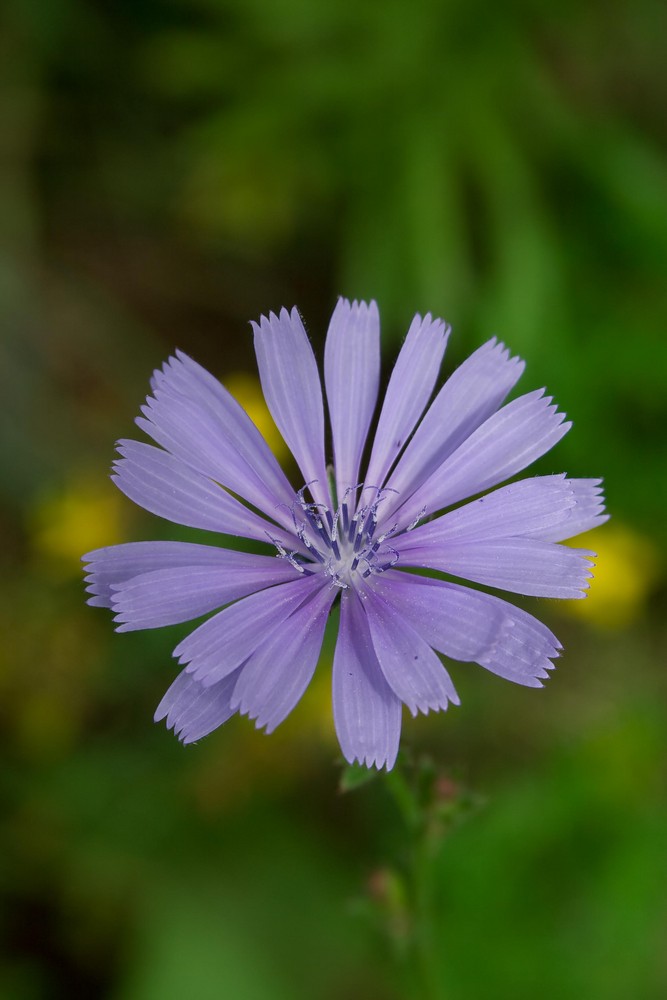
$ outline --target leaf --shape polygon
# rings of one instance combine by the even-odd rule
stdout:
[[[343,793],[356,790],[356,789],[365,785],[377,777],[377,770],[356,764],[352,764],[345,767],[342,772],[339,784],[339,791]]]

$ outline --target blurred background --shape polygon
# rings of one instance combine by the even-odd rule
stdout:
[[[337,295],[379,300],[386,372],[414,312],[431,310],[454,324],[446,371],[494,333],[529,362],[520,391],[547,384],[576,427],[536,471],[605,476],[612,519],[590,543],[600,554],[592,594],[586,602],[526,602],[561,637],[567,651],[545,692],[514,687],[469,664],[451,667],[463,707],[405,725],[405,742],[434,760],[448,789],[472,788],[478,805],[448,836],[435,866],[439,976],[447,999],[651,1000],[667,996],[667,885],[665,773],[666,526],[667,221],[665,7],[656,0],[494,4],[489,0],[114,0],[5,0],[0,15],[0,260],[1,664],[0,997],[21,1000],[81,997],[110,1000],[400,999],[389,952],[401,940],[400,821],[378,782],[342,796],[329,696],[330,639],[313,689],[270,739],[242,718],[186,750],[150,718],[175,673],[170,651],[189,626],[118,636],[107,613],[85,606],[79,556],[91,548],[123,540],[194,537],[133,507],[107,479],[115,439],[130,435],[152,371],[178,345],[222,378],[288,462],[262,405],[247,322],[264,311],[298,303],[318,351]]]

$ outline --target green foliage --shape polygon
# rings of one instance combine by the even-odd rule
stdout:
[[[377,777],[378,772],[372,769],[356,764],[344,765],[340,778],[339,787],[341,792],[348,792],[353,791],[366,785]]]
[[[659,997],[667,986],[659,936],[667,915],[663,890],[667,873],[664,849],[665,809],[655,800],[660,780],[656,763],[662,742],[661,721],[648,705],[636,704],[616,726],[584,737],[581,744],[557,755],[539,778],[528,776],[495,801],[481,821],[457,830],[441,852],[438,880],[443,949],[440,954],[444,995],[457,1000],[493,997],[527,1000],[538,993],[548,1000],[577,995],[592,998]]]

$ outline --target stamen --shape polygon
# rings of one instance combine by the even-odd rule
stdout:
[[[304,574],[304,569],[302,565],[298,562],[297,558],[297,554],[295,552],[291,552],[286,555],[288,561],[300,574]]]
[[[288,552],[284,547],[279,540],[273,537],[266,531],[267,536],[278,551],[277,550],[276,558],[286,559],[299,573],[304,574],[304,567],[298,560],[296,551],[292,551]]]
[[[376,573],[381,573],[393,567],[399,560],[399,555],[397,551],[389,546],[389,550],[393,556],[390,562],[382,565],[378,565],[374,568]]]
[[[363,486],[363,483],[358,483],[354,486],[351,486],[346,489],[343,498],[343,503],[346,503],[350,495],[356,492],[356,490]]]
[[[311,546],[309,550],[311,555],[315,557],[320,564],[325,564],[326,560],[325,556],[320,553],[318,549],[313,546]]]
[[[325,558],[311,542],[306,533],[307,526],[302,523],[297,530],[298,537],[306,547],[311,555],[315,557],[319,563],[324,563]]]
[[[333,560],[330,560],[326,566],[326,571],[332,580],[332,585],[333,585],[342,589],[348,589],[348,585],[341,579],[333,565]]]
[[[320,519],[317,522],[317,532],[322,540],[324,541],[326,548],[330,547],[331,543],[330,535]]]
[[[346,488],[340,508],[342,515],[343,527],[342,531],[343,535],[348,534],[350,524],[349,513],[348,500],[350,496],[357,492],[355,491],[364,485],[361,483]]]
[[[316,479],[313,479],[305,484],[297,493],[297,496],[301,505],[304,506],[305,503],[304,496],[305,491],[315,484],[320,481]],[[311,492],[311,496],[313,496],[312,491]]]
[[[342,501],[334,511],[324,504],[305,500],[305,492],[313,483],[308,483],[297,492],[292,510],[295,532],[306,554],[286,551],[282,543],[272,539],[281,558],[286,558],[299,574],[324,572],[331,578],[331,585],[344,590],[377,573],[384,572],[399,560],[398,552],[389,545],[382,549],[383,543],[398,530],[397,524],[377,535],[380,518],[378,514],[379,506],[389,493],[397,493],[395,489],[359,484],[346,488]],[[356,510],[354,496],[357,490],[372,492],[370,502],[360,503]],[[424,515],[422,510],[415,523]]]
[[[427,508],[424,506],[416,517],[405,530],[410,531],[414,529],[418,524],[421,519],[425,516]]]
[[[279,540],[270,535],[268,531],[265,531],[266,534],[269,540],[274,546],[278,551],[278,557],[285,557],[287,553]]]
[[[314,514],[310,509],[304,509],[304,513],[308,522],[313,530],[316,534],[320,534],[322,527],[322,523],[319,517]]]
[[[344,501],[341,508],[342,518],[342,534],[347,535],[349,531],[349,513],[347,503]]]
[[[398,528],[398,524],[395,524],[392,528],[383,533],[377,540],[378,545],[382,544],[386,539],[394,534]]]
[[[364,538],[363,525],[361,529],[355,538],[353,550],[356,553],[358,553],[364,543]]]

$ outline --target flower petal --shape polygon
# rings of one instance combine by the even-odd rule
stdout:
[[[82,557],[82,561],[89,564],[86,568],[87,591],[94,595],[87,603],[96,606],[112,608],[112,590],[119,589],[115,585],[125,583],[143,575],[159,570],[177,569],[185,575],[189,566],[206,566],[222,568],[229,564],[229,559],[234,560],[240,557],[245,561],[259,559],[270,573],[269,564],[280,567],[277,560],[259,556],[249,556],[214,546],[182,542],[151,541],[126,543],[93,550]]]
[[[177,349],[176,356],[191,378],[191,393],[201,399],[202,388],[208,404],[217,414],[221,425],[235,442],[237,448],[273,495],[289,503],[293,498],[293,490],[278,461],[261,433],[243,408],[219,380],[187,355]],[[171,368],[176,368],[172,358]]]
[[[357,485],[361,458],[377,399],[380,369],[380,338],[379,315],[376,303],[351,303],[340,298],[331,318],[325,346],[325,383],[331,421],[338,501],[341,502],[347,489]]]
[[[408,534],[391,541],[403,565],[433,569],[479,583],[529,596],[576,599],[584,597],[592,575],[588,558],[595,554],[587,550],[574,549],[536,539],[511,538],[483,540],[471,542],[414,543]]]
[[[405,444],[422,414],[435,385],[451,328],[439,319],[433,320],[429,312],[422,320],[420,314],[414,317],[390,378],[381,411],[365,482],[367,486],[382,487],[395,460]]]
[[[219,551],[215,547],[181,542],[151,541],[143,542],[125,543],[93,550],[82,556],[82,562],[86,563],[86,589],[93,596],[86,602],[94,606],[111,608],[112,586],[140,575],[158,569],[191,565],[198,562],[203,563],[209,557],[207,553]]]
[[[295,307],[290,314],[283,307],[279,317],[271,312],[268,318],[262,316],[259,323],[253,323],[255,349],[264,396],[275,423],[296,460],[316,502],[331,508],[332,504],[329,496],[324,449],[324,414],[320,379],[314,354],[300,316]]]
[[[407,706],[414,717],[418,711],[426,714],[430,710],[445,710],[450,701],[458,705],[460,701],[450,677],[438,657],[427,643],[407,622],[402,615],[370,589],[364,595],[364,605],[374,649],[383,674],[394,692]]]
[[[233,708],[255,720],[257,728],[266,726],[266,732],[271,733],[289,714],[301,698],[311,680],[318,661],[329,610],[336,595],[335,590],[323,580],[321,590],[304,603],[285,621],[280,624],[244,665],[237,682],[231,702]]]
[[[352,590],[344,590],[341,595],[340,625],[333,666],[333,706],[335,726],[343,755],[350,764],[356,761],[367,766],[392,768],[397,756],[401,725],[401,702],[386,681],[375,654],[366,619],[359,598]]]
[[[154,719],[157,722],[166,717],[167,727],[174,730],[184,744],[188,744],[202,738],[226,722],[236,712],[231,707],[231,697],[239,675],[238,670],[211,687],[205,687],[184,670],[179,674],[166,693],[155,712]]]
[[[601,479],[577,479],[568,481],[574,493],[575,505],[569,509],[567,518],[561,523],[538,530],[524,531],[525,536],[539,538],[545,541],[558,542],[568,539],[599,526],[609,520],[609,515],[604,513],[604,498]]]
[[[297,578],[297,571],[287,562],[270,557],[217,548],[218,558],[209,565],[192,565],[159,569],[140,575],[128,581],[112,584],[112,604],[119,632],[160,627],[191,620],[255,592]]]
[[[410,524],[425,507],[430,514],[498,484],[521,471],[552,448],[569,429],[572,423],[563,423],[563,416],[551,402],[551,397],[543,397],[544,390],[537,390],[511,401],[486,420],[397,511],[396,519],[400,528]]]
[[[493,338],[477,350],[460,365],[447,380],[432,403],[400,459],[388,482],[388,486],[396,490],[398,495],[387,499],[387,513],[403,502],[487,419],[497,410],[523,373],[526,364],[517,357],[512,357],[506,347]]]
[[[289,526],[289,513],[276,510],[279,504],[290,506],[294,499],[294,492],[263,438],[243,409],[216,379],[180,351],[178,357],[170,359],[153,377],[153,396],[148,396],[137,424],[158,443],[194,470],[215,480],[233,491],[263,512]]]
[[[547,627],[526,612],[497,597],[447,582],[395,571],[389,571],[373,581],[376,591],[421,634],[427,643],[452,659],[476,662],[487,669],[509,680],[526,686],[541,687],[562,647]]]
[[[300,547],[294,536],[250,510],[211,480],[189,468],[181,461],[162,449],[132,440],[123,440],[117,443],[122,458],[114,462],[112,479],[119,489],[133,501],[149,511],[176,523],[196,528],[267,541],[267,535],[275,537],[287,546]]]
[[[553,541],[554,537],[565,538],[577,533],[578,524],[588,525],[598,520],[604,508],[597,480],[567,480],[564,474],[526,479],[505,486],[414,529],[410,537],[410,543],[422,546],[430,543],[463,542],[508,537],[530,537]]]
[[[265,589],[241,600],[220,612],[197,628],[176,647],[173,654],[182,663],[188,663],[188,671],[207,686],[214,684],[248,659],[269,635],[301,604],[322,587],[322,574],[303,576],[294,581]]]

